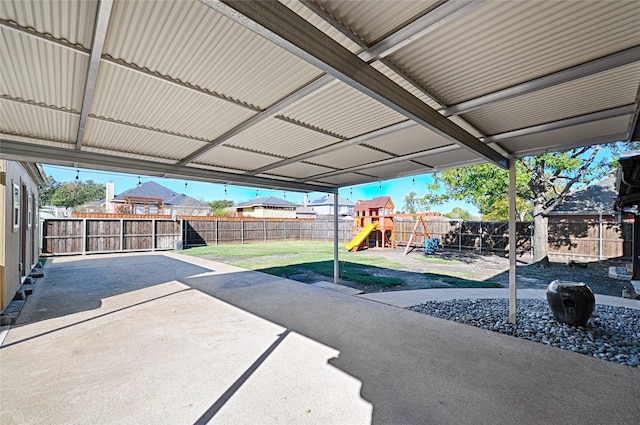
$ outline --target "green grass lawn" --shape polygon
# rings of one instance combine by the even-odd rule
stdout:
[[[289,277],[309,271],[328,277],[334,276],[333,242],[283,241],[276,242],[223,245],[216,245],[190,248],[180,252],[187,255],[198,256],[207,256],[241,268],[259,271],[283,277]],[[341,243],[339,249],[339,268],[340,278],[356,283],[386,287],[401,285],[405,282],[401,278],[376,276],[385,269],[403,270],[404,265],[385,259],[383,253],[368,252],[360,254],[349,253]],[[494,282],[476,282],[471,274],[461,272],[433,270],[423,275],[433,280],[439,280],[458,287],[500,287]],[[427,262],[437,264],[456,264],[460,261],[442,259],[434,257],[415,257]]]
[[[238,245],[223,245],[189,248],[182,253],[195,256],[212,256],[220,259],[232,265],[246,269],[259,271],[283,277],[288,277],[309,271],[330,277],[334,276],[333,253],[333,242],[290,241],[284,242],[275,242]],[[340,278],[361,284],[378,285],[384,287],[400,285],[404,282],[397,278],[383,278],[369,273],[367,269],[373,267],[381,269],[402,269],[402,265],[385,259],[381,256],[369,255],[350,255],[344,246],[339,245],[339,257],[343,258],[349,255],[349,261],[340,261]]]

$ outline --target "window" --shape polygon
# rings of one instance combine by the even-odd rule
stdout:
[[[19,228],[20,224],[20,189],[19,185],[15,184],[13,186],[13,228],[15,229]]]
[[[31,194],[28,198],[28,210],[27,208],[28,215],[27,213],[28,228],[31,228],[32,224],[33,210],[33,194]]]

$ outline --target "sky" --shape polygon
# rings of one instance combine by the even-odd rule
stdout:
[[[114,182],[116,195],[136,186],[139,180],[142,183],[153,181],[174,191],[198,199],[206,201],[223,200],[231,200],[237,203],[249,200],[256,197],[264,197],[271,196],[297,203],[303,204],[305,193],[251,188],[242,186],[230,185],[226,186],[219,184],[152,177],[141,175],[135,175],[49,165],[43,165],[46,174],[54,178],[58,183],[75,181],[77,175],[82,181],[92,180],[97,183]],[[339,195],[353,201],[370,199],[380,196],[391,196],[397,210],[402,210],[405,196],[411,191],[415,191],[418,197],[424,196],[428,190],[427,185],[433,181],[429,174],[414,176],[354,186],[346,187],[339,190]],[[457,200],[432,207],[432,211],[446,213],[450,211],[455,207],[460,207],[475,215],[479,215],[478,210],[472,205]],[[323,193],[307,193],[309,199],[319,198]]]

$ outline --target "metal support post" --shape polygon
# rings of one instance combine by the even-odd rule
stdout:
[[[509,240],[509,320],[512,324],[516,324],[516,307],[517,303],[516,284],[516,220],[516,181],[515,158],[510,157],[508,161],[509,169]]]
[[[333,202],[333,216],[334,236],[333,240],[334,244],[334,283],[339,284],[339,266],[338,243],[338,194],[335,192]]]

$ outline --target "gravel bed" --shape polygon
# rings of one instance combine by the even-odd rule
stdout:
[[[508,322],[508,299],[458,299],[444,302],[432,301],[407,308],[417,312],[525,339],[633,367],[640,368],[640,310],[596,304],[594,311],[586,327],[574,327],[556,322],[546,300],[526,299],[518,300],[517,309],[517,326]]]

